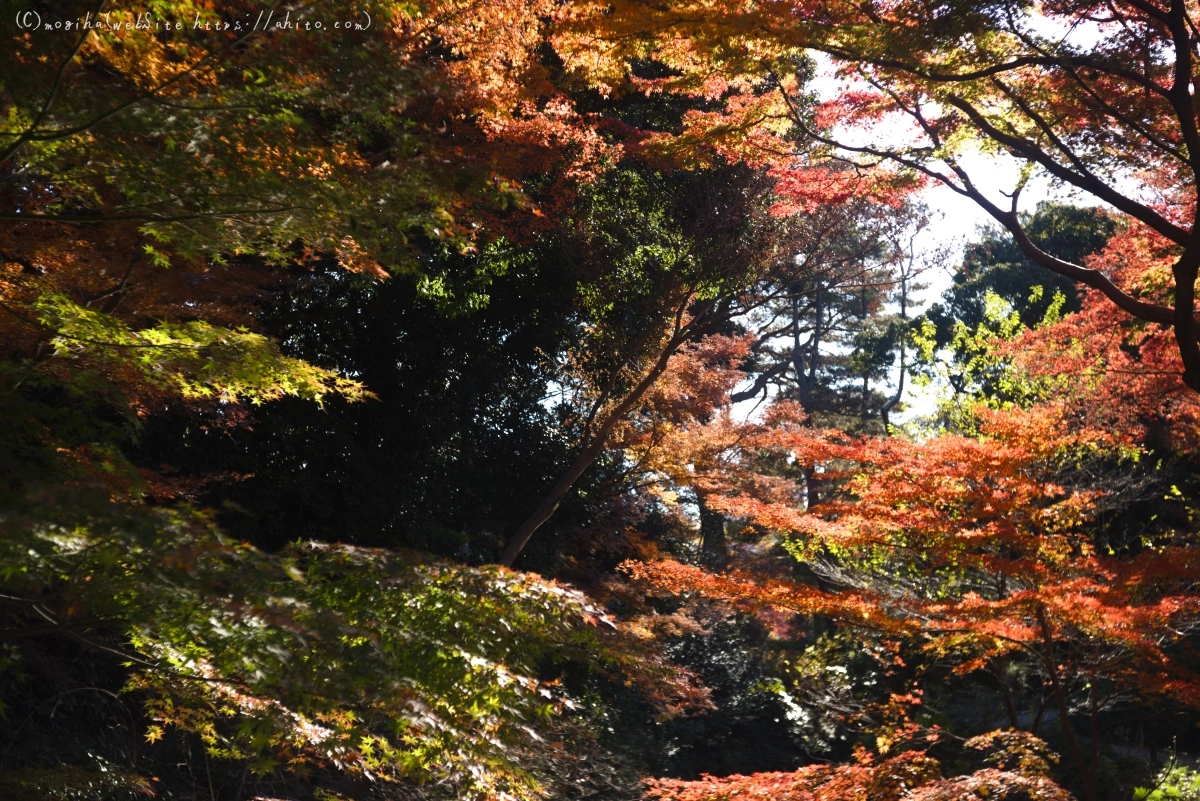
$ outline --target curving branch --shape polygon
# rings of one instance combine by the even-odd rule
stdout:
[[[978,109],[962,97],[953,95],[947,98],[947,102],[962,111],[980,131],[1022,159],[1036,163],[1058,178],[1088,192],[1141,222],[1177,244],[1187,244],[1191,238],[1191,232],[1171,222],[1144,205],[1120,193],[1087,170],[1077,171],[1064,166],[1035,143],[1025,138],[1004,132],[989,122]]]

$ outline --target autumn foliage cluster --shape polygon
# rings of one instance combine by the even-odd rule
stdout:
[[[1200,747],[1200,543],[1195,502],[1200,441],[1200,244],[1194,232],[1200,171],[1200,9],[1185,0],[634,2],[473,0],[40,2],[0,3],[0,701],[0,796],[22,799],[658,799],[662,801],[1103,799],[1173,793],[1180,758]],[[954,232],[924,202],[935,188],[979,209],[992,228]],[[980,157],[1013,168],[1000,194],[976,179]]]

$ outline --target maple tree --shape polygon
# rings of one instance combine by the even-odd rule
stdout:
[[[923,640],[926,653],[956,660],[959,674],[992,669],[1005,689],[1011,725],[1018,727],[1022,718],[1004,674],[1010,660],[1025,660],[1044,688],[1031,702],[1034,730],[1053,705],[1088,798],[1094,797],[1098,716],[1111,706],[1138,698],[1194,705],[1198,678],[1175,648],[1187,635],[1200,602],[1189,588],[1195,580],[1193,548],[1170,538],[1143,544],[1136,553],[1104,553],[1091,542],[1084,526],[1099,489],[1063,487],[1056,476],[1065,464],[1094,450],[1129,447],[1105,433],[1071,425],[1054,406],[1029,411],[977,409],[978,438],[944,435],[919,444],[896,440],[852,440],[837,431],[816,432],[797,423],[760,427],[737,444],[742,449],[783,448],[799,463],[823,465],[825,482],[845,481],[844,488],[807,511],[775,481],[726,481],[723,495],[709,495],[708,504],[769,529],[791,533],[785,547],[825,579],[821,587],[737,573],[723,577],[667,562],[630,565],[633,574],[671,592],[692,592],[756,608],[771,607],[802,615],[827,615],[842,623],[898,638]],[[1093,754],[1085,755],[1069,723],[1076,709],[1091,716]]]
[[[1200,392],[1200,347],[1195,328],[1195,287],[1200,260],[1195,242],[1197,122],[1191,96],[1197,78],[1195,9],[1184,0],[1136,2],[956,3],[895,2],[843,3],[655,4],[580,5],[566,18],[556,39],[562,53],[602,89],[620,88],[631,58],[657,58],[675,72],[645,89],[721,98],[720,110],[690,115],[679,146],[695,136],[718,140],[732,153],[769,163],[780,176],[809,176],[820,153],[807,146],[814,141],[826,148],[824,155],[872,172],[886,166],[923,181],[935,181],[977,204],[1008,232],[1024,255],[1040,266],[1096,290],[1134,318],[1172,330],[1185,384]],[[1121,285],[1103,272],[1040,249],[1029,236],[1018,206],[1022,189],[1037,172],[1080,191],[1155,232],[1174,248],[1170,270],[1174,292],[1169,301],[1148,301],[1136,286]],[[964,156],[973,148],[1008,155],[1019,168],[1007,200],[997,201],[979,187]],[[804,53],[823,52],[847,90],[810,111],[800,102]],[[804,135],[805,147],[789,146],[789,125]]]
[[[635,476],[638,487],[688,488],[699,509],[704,550],[720,565],[724,550],[724,518],[704,500],[741,481],[763,484],[751,452],[767,445],[763,432],[773,424],[812,425],[816,415],[824,422],[862,423],[876,410],[884,418],[903,396],[907,337],[904,315],[920,269],[910,250],[914,219],[908,213],[866,204],[844,208],[832,207],[804,217],[805,240],[797,259],[805,270],[767,277],[758,290],[763,300],[736,318],[743,336],[713,335],[688,345],[673,357],[662,377],[613,434],[612,447],[622,452],[625,474]],[[895,394],[885,399],[865,389],[895,347],[900,352],[901,378]],[[758,399],[761,404],[771,395],[770,424],[735,419],[729,404]],[[889,297],[899,301],[898,319],[891,319],[880,309]],[[812,504],[818,479],[810,471],[802,478]]]
[[[670,801],[692,801],[776,798],[799,801],[817,798],[862,799],[889,798],[910,798],[928,801],[978,797],[1027,798],[1033,801],[1057,801],[1071,796],[1049,779],[1049,764],[1043,743],[1021,732],[998,732],[971,739],[966,744],[968,748],[993,752],[987,760],[999,766],[986,768],[965,776],[943,778],[937,761],[918,751],[906,752],[875,764],[864,755],[860,764],[840,766],[814,766],[791,773],[775,773],[719,778],[707,777],[699,781],[655,780],[650,783],[650,797]]]
[[[258,324],[255,305],[281,285],[280,267],[333,258],[345,270],[381,277],[391,271],[418,271],[417,243],[432,241],[467,250],[497,235],[504,217],[546,217],[518,187],[528,174],[543,180],[546,204],[598,161],[598,143],[549,83],[538,53],[547,7],[498,3],[455,3],[418,8],[390,3],[275,4],[264,10],[245,3],[101,3],[25,13],[49,24],[6,29],[0,157],[5,214],[0,229],[0,312],[10,387],[59,386],[72,393],[93,392],[103,382],[110,412],[142,415],[176,397],[211,406],[295,396],[316,400],[369,397],[360,381],[284,354]],[[422,288],[451,305],[478,302],[466,280],[455,286],[446,276],[425,275]],[[5,393],[21,416],[22,392]],[[474,234],[485,217],[493,223],[481,237]],[[316,30],[335,21],[339,30]]]
[[[1091,291],[1084,294],[1082,311],[1029,332],[1017,341],[1029,343],[1038,353],[1054,355],[1039,362],[1018,353],[1015,343],[1000,352],[1013,354],[1016,365],[1036,380],[1053,381],[1055,377],[1073,373],[1077,379],[1057,390],[1064,396],[1089,405],[1099,417],[1118,429],[1146,437],[1151,430],[1165,426],[1175,450],[1190,451],[1196,434],[1196,405],[1176,369],[1178,361],[1169,331],[1134,321],[1115,326],[1098,293]],[[1110,239],[1105,248],[1090,257],[1089,264],[1142,289],[1146,298],[1164,298],[1170,294],[1169,274],[1173,253],[1167,242],[1142,226],[1130,226]]]
[[[604,147],[547,81],[539,53],[549,5],[503,3],[271,5],[288,26],[245,27],[261,8],[234,3],[75,4],[52,13],[92,21],[66,30],[7,29],[0,132],[3,371],[3,632],[6,681],[61,642],[128,666],[126,680],[98,682],[142,701],[140,740],[198,743],[205,758],[245,765],[238,791],[265,778],[283,787],[344,781],[441,783],[461,794],[531,796],[557,756],[535,732],[552,716],[572,717],[570,695],[547,678],[556,663],[600,664],[611,624],[584,596],[535,577],[441,564],[424,556],[311,544],[269,554],[229,539],[182,500],[192,494],[166,464],[139,471],[126,456],[146,420],[173,406],[244,425],[248,408],[290,396],[319,404],[375,397],[347,373],[294,357],[264,332],[258,311],[265,299],[289,285],[288,272],[325,260],[380,281],[391,271],[421,273],[421,257],[438,247],[468,254],[495,242],[507,222],[548,218],[520,187],[532,176],[547,210],[598,163]],[[23,792],[57,792],[74,786],[153,793],[151,782],[138,774],[136,744],[127,768],[104,783],[105,761],[84,755],[95,770],[48,768],[4,777]],[[608,651],[617,674],[671,684],[675,673],[632,640]],[[423,293],[455,308],[480,302],[471,282],[420,274]],[[316,19],[373,19],[374,27],[312,36],[294,25]],[[123,26],[137,14],[153,24]]]
[[[704,416],[643,439],[639,476],[659,493],[694,486],[707,506],[759,531],[782,532],[785,546],[817,579],[799,582],[744,550],[709,567],[735,569],[726,576],[666,560],[627,564],[633,576],[668,594],[701,597],[768,615],[822,616],[869,636],[920,647],[910,655],[993,687],[1012,727],[1037,731],[1056,718],[1084,797],[1098,798],[1099,743],[1108,718],[1173,705],[1194,708],[1198,677],[1186,647],[1198,618],[1191,521],[1153,517],[1125,536],[1097,525],[1097,517],[1130,494],[1143,497],[1160,485],[1137,482],[1137,460],[1191,452],[1195,432],[1190,393],[1170,365],[1176,358],[1167,329],[1113,322],[1113,305],[1098,291],[1084,292],[1079,313],[1063,315],[1061,295],[1032,329],[997,294],[989,294],[984,322],[974,331],[957,322],[969,362],[963,375],[971,389],[950,419],[961,433],[941,433],[925,441],[856,439],[840,430],[815,428],[799,406],[781,397],[760,420],[735,421],[727,406],[739,382],[735,366],[755,336],[710,345],[708,365],[695,371],[714,387],[705,395],[693,388],[681,396],[707,397]],[[1144,229],[1124,228],[1087,263],[1152,292],[1165,292],[1168,255]],[[814,783],[836,780],[838,769],[662,784],[664,798],[733,798],[785,792],[818,792]],[[803,489],[814,472],[825,488],[817,504]],[[1087,741],[1075,731],[1082,717]]]
[[[778,300],[808,278],[835,288],[861,279],[861,267],[837,268],[853,260],[832,240],[853,238],[856,227],[866,225],[879,203],[846,204],[822,214],[780,213],[780,186],[769,175],[735,166],[669,176],[619,170],[609,177],[621,191],[620,199],[598,193],[581,216],[587,224],[586,247],[606,262],[599,277],[582,288],[587,344],[573,355],[573,365],[563,376],[563,393],[574,408],[571,424],[578,427],[578,456],[551,489],[538,509],[509,536],[500,563],[511,566],[536,529],[550,517],[573,484],[606,448],[612,435],[671,368],[672,359],[687,345]],[[654,185],[677,186],[675,195],[666,199]]]
[[[89,27],[55,31],[12,30],[6,73],[3,166],[24,175],[21,188],[10,182],[10,223],[44,220],[78,224],[131,220],[144,223],[142,230],[192,253],[278,252],[296,239],[354,261],[358,254],[394,269],[406,261],[403,242],[416,234],[469,242],[468,222],[453,215],[477,199],[502,205],[521,204],[520,178],[547,171],[563,149],[577,148],[570,169],[584,170],[596,157],[597,140],[576,129],[569,103],[554,90],[535,54],[550,6],[533,4],[451,3],[413,7],[392,3],[302,5],[277,2],[265,9],[239,2],[136,5],[104,2],[57,9],[63,19],[92,19]],[[312,30],[336,21],[353,21],[335,30]]]
[[[8,643],[57,634],[128,661],[133,670],[128,689],[142,697],[151,724],[144,735],[151,744],[176,731],[195,732],[212,757],[244,761],[260,777],[287,763],[289,771],[338,771],[386,782],[438,779],[451,782],[463,793],[529,795],[539,783],[522,768],[522,751],[538,742],[533,725],[574,702],[537,668],[551,658],[560,664],[581,658],[626,674],[669,704],[695,692],[691,687],[671,701],[676,675],[645,652],[616,645],[616,624],[578,592],[532,576],[432,562],[419,554],[310,543],[270,555],[228,540],[200,516],[161,510],[135,514],[117,509],[107,519],[94,512],[67,529],[10,518],[4,522],[4,563],[24,567],[3,581],[9,609],[3,636]]]
[[[274,4],[265,10],[243,3],[100,3],[74,3],[45,14],[46,27],[21,25],[7,32],[0,153],[5,211],[0,232],[5,343],[14,358],[34,356],[35,372],[90,365],[133,391],[146,382],[173,383],[187,395],[260,400],[290,393],[320,400],[326,395],[361,396],[362,387],[331,372],[288,358],[254,329],[252,302],[275,283],[272,266],[332,256],[345,269],[373,274],[419,269],[413,243],[432,239],[462,250],[498,234],[507,207],[523,219],[542,213],[519,188],[525,176],[540,176],[546,205],[595,165],[603,147],[549,82],[537,54],[548,8],[534,5],[454,3],[416,9],[400,4]],[[467,304],[443,276],[424,276],[427,293]],[[474,234],[485,217],[492,223],[483,237]],[[337,19],[339,30],[319,30]]]
[[[8,29],[0,79],[0,551],[0,703],[15,702],[23,721],[0,758],[0,787],[22,793],[197,794],[198,747],[211,796],[364,797],[576,797],[582,785],[631,798],[646,754],[617,756],[621,738],[675,753],[704,727],[677,722],[708,709],[755,731],[715,769],[807,768],[714,778],[681,758],[644,785],[651,798],[1038,798],[1103,797],[1103,731],[1112,723],[1200,705],[1191,644],[1200,616],[1190,483],[1169,484],[1195,459],[1200,352],[1195,329],[1194,7],[1182,2],[564,3],[491,0],[249,5],[243,2],[72,3],[52,13],[107,23],[74,30]],[[968,267],[1005,262],[953,292],[935,326],[912,317],[921,267],[912,238],[928,221],[913,195],[938,180],[983,207],[1004,230],[968,253]],[[956,396],[921,439],[892,424],[915,363],[932,364],[951,343]],[[945,684],[981,686],[988,735],[962,738],[938,711]],[[1022,170],[1008,202],[998,204],[971,179],[969,149],[1009,154]],[[1040,171],[1115,209],[1020,208],[1021,189]],[[1113,532],[1104,517],[1169,490],[1181,510]],[[572,507],[523,563],[583,585],[580,590],[509,567],[562,503]],[[662,655],[691,665],[754,665],[715,676],[711,692]],[[839,735],[802,740],[791,718],[818,715]],[[836,655],[849,643],[876,666],[864,682]],[[1079,284],[1033,290],[1032,264]],[[847,91],[822,100],[820,72]],[[1038,734],[1063,744],[1060,770]],[[62,754],[37,751],[60,730]],[[308,25],[353,20],[340,34]],[[140,14],[155,26],[108,25]],[[77,720],[54,715],[68,697]]]

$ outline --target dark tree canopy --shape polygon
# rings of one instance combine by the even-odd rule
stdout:
[[[962,265],[955,271],[952,285],[941,300],[931,307],[926,316],[937,326],[938,344],[945,345],[951,340],[953,323],[960,321],[970,328],[977,328],[984,320],[984,295],[991,291],[1010,304],[1026,327],[1032,327],[1043,320],[1057,292],[1064,295],[1063,313],[1075,313],[1081,309],[1080,288],[1069,278],[1049,272],[1028,257],[1008,233],[989,226],[979,238],[966,245]],[[1116,230],[1117,220],[1101,210],[1045,201],[1023,219],[1022,224],[1032,242],[1047,252],[1053,252],[1074,263],[1083,263],[1101,249]],[[1030,299],[1034,286],[1042,286],[1041,296],[1035,301]]]

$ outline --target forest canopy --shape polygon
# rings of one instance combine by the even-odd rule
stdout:
[[[909,799],[923,801],[1195,798],[1200,792],[1200,482],[1200,241],[1195,234],[1200,164],[1200,5],[1182,0],[667,2],[567,0],[86,0],[0,0],[0,636],[0,799],[225,801]],[[962,231],[933,202],[939,191],[989,221]]]

